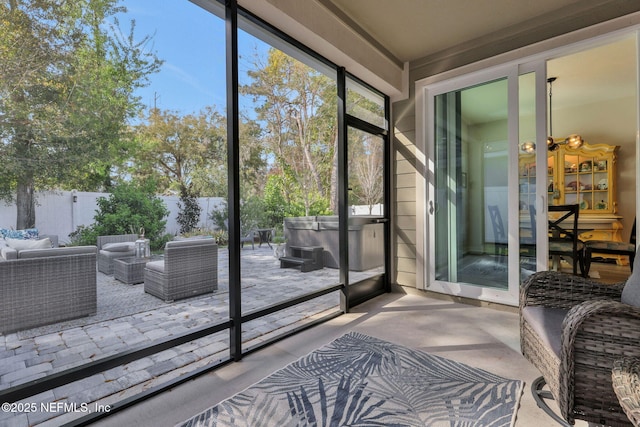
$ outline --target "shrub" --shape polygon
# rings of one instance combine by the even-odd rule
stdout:
[[[87,226],[82,225],[77,227],[77,229],[69,234],[70,241],[69,241],[68,245],[72,246],[95,245],[97,244],[97,239],[98,235],[96,230],[93,225]]]
[[[178,203],[179,212],[177,216],[177,221],[180,226],[180,233],[182,234],[191,232],[192,230],[196,228],[200,219],[201,209],[196,196],[192,190],[192,186],[187,187],[183,185],[180,191],[180,200]]]
[[[164,249],[164,245],[169,241],[173,240],[174,236],[171,234],[165,234],[158,239],[153,240],[150,242],[151,250],[154,251],[159,251],[163,249]]]
[[[251,230],[258,228],[268,228],[273,226],[269,217],[265,211],[265,204],[258,196],[252,196],[242,202],[240,210],[240,227],[244,235]],[[226,200],[222,209],[213,211],[209,213],[209,217],[216,225],[220,229],[224,231],[228,231],[228,225],[227,221],[229,214],[228,207]]]
[[[108,198],[102,197],[97,200],[98,208],[94,217],[94,224],[87,227],[81,226],[69,235],[73,244],[89,244],[96,245],[97,237],[102,235],[139,234],[142,227],[146,238],[150,239],[152,248],[157,249],[163,247],[167,237],[162,235],[166,224],[165,218],[170,214],[162,200],[155,196],[153,192],[155,185],[151,183],[141,186],[131,183],[124,183],[115,187]]]
[[[228,233],[222,230],[218,230],[212,233],[213,236],[219,246],[228,246]]]

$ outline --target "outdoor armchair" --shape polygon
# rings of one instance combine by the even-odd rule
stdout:
[[[147,262],[144,273],[144,291],[168,302],[215,291],[217,287],[218,246],[213,238],[202,239],[184,240],[166,242],[163,260]]]
[[[524,356],[538,368],[542,375],[532,386],[538,405],[554,418],[559,419],[549,408],[543,400],[552,396],[559,407],[562,419],[571,424],[577,419],[614,426],[631,425],[620,405],[613,389],[611,375],[614,361],[624,356],[640,356],[640,271],[637,277],[631,276],[627,282],[612,285],[602,284],[580,276],[552,271],[534,273],[522,284],[520,292],[520,313],[521,349]],[[551,393],[542,390],[546,382]]]
[[[114,266],[113,259],[131,257],[135,255],[135,242],[138,238],[138,235],[134,234],[126,234],[124,235],[114,235],[98,236],[97,241],[98,254],[97,257],[98,271],[112,276]]]

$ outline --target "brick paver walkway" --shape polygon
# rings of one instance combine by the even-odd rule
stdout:
[[[228,252],[224,249],[219,252],[219,290],[213,294],[170,303],[165,303],[145,293],[142,284],[126,285],[98,272],[98,312],[96,316],[11,334],[0,336],[0,390],[114,354],[221,320],[228,319]],[[87,411],[108,410],[109,405],[228,356],[228,331],[188,343],[26,399],[0,411],[0,426],[56,426],[84,415]],[[307,273],[292,269],[281,269],[270,249],[242,250],[242,291],[243,313],[338,283],[338,270],[329,268]],[[243,327],[243,341],[252,345],[337,309],[339,302],[338,294],[330,294],[267,317],[250,322]],[[352,281],[368,274],[351,272]]]

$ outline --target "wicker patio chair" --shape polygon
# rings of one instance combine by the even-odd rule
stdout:
[[[634,426],[640,426],[640,359],[636,358],[627,357],[615,361],[612,372],[612,379],[614,390],[623,409]]]
[[[536,366],[543,376],[532,384],[532,391],[539,406],[557,421],[563,424],[573,424],[576,419],[612,426],[626,426],[631,425],[620,405],[612,387],[611,372],[615,360],[625,356],[640,356],[640,275],[623,283],[605,285],[580,276],[552,271],[534,273],[522,284],[520,292],[520,313],[521,349],[524,356]],[[561,417],[555,414],[544,401],[552,397],[560,409]],[[546,383],[550,391],[542,390]]]
[[[98,250],[97,261],[98,271],[99,271],[105,274],[112,275],[114,265],[113,260],[118,258],[133,257],[135,252],[133,249],[129,250],[122,250],[112,251],[106,250],[105,245],[131,242],[135,243],[139,236],[135,234],[125,234],[123,235],[114,235],[98,236],[97,241],[97,246]]]
[[[215,291],[217,287],[218,246],[213,238],[205,239],[183,240],[166,242],[163,260],[148,262],[144,272],[144,291],[168,302]]]

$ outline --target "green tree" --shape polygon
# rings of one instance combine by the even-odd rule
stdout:
[[[133,158],[129,173],[141,180],[152,179],[159,183],[159,192],[176,193],[183,187],[191,188],[194,193],[204,197],[218,196],[223,198],[227,193],[227,180],[226,117],[213,107],[207,107],[196,114],[182,115],[177,112],[152,109],[144,122],[136,126],[135,130],[138,149]],[[241,145],[240,150],[241,181],[251,187],[258,185],[263,175],[264,164],[263,147],[259,142],[261,131],[259,126],[254,121],[244,118],[240,124]]]
[[[262,139],[273,159],[270,172],[280,174],[287,194],[296,202],[300,202],[304,208],[304,214],[309,215],[319,199],[325,199],[327,203],[331,203],[335,182],[332,178],[337,164],[334,157],[337,131],[336,122],[336,93],[335,82],[326,76],[276,49],[271,49],[263,65],[258,58],[254,64],[254,69],[248,72],[252,82],[240,88],[243,94],[252,98],[257,105],[256,110],[260,121],[267,129]]]
[[[219,182],[226,170],[226,152],[225,117],[210,106],[198,113],[182,115],[177,112],[168,110],[152,109],[144,122],[136,126],[136,136],[139,148],[133,161],[132,175],[139,179],[151,179],[159,183],[158,192],[177,193],[183,188],[191,186],[195,192],[207,196],[216,195],[227,182]],[[192,183],[193,176],[208,165],[214,166],[214,171],[223,168],[222,173],[204,179],[211,187],[203,189]]]
[[[74,1],[42,0],[11,0],[0,3],[0,132],[0,197],[7,201],[15,200],[17,208],[17,229],[35,226],[35,191],[50,188],[81,188],[104,186],[109,184],[110,165],[117,160],[123,149],[121,142],[127,119],[134,116],[139,102],[133,95],[135,89],[146,84],[148,76],[159,68],[160,62],[155,55],[145,50],[148,38],[136,43],[133,36],[134,23],[127,37],[120,32],[115,15],[125,9],[117,6],[117,0],[78,0]],[[106,25],[109,18],[114,18],[111,25]]]

